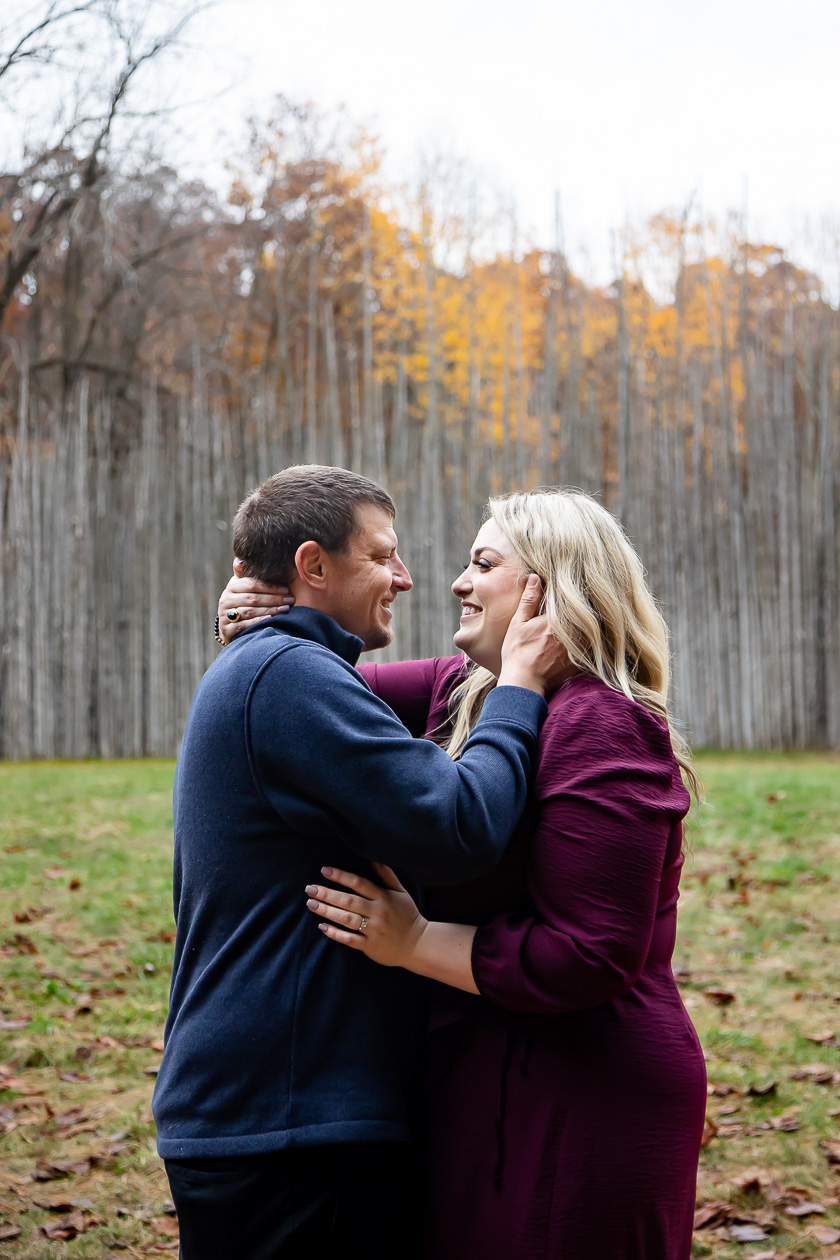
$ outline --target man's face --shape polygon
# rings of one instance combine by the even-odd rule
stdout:
[[[324,609],[346,630],[362,639],[365,652],[386,646],[393,639],[391,604],[399,592],[411,590],[412,582],[409,572],[397,554],[397,538],[389,511],[372,504],[362,504],[356,510],[357,529],[351,537],[347,553],[330,553],[326,559],[328,607]]]

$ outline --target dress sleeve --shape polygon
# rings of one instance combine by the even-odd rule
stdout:
[[[374,693],[387,704],[415,737],[421,737],[426,731],[432,698],[439,673],[439,667],[448,664],[450,658],[420,660],[379,664],[367,663],[357,666],[358,671]]]
[[[585,693],[550,714],[543,729],[536,789],[541,809],[529,860],[528,879],[532,913],[501,915],[476,932],[472,955],[473,974],[481,994],[495,1004],[513,1011],[552,1013],[584,1009],[617,999],[637,982],[650,948],[662,875],[672,826],[687,810],[688,798],[676,768],[667,729],[645,710],[622,696]]]

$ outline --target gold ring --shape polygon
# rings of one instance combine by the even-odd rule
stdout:
[[[231,622],[238,622],[241,618],[241,612],[235,608],[228,611],[226,615],[227,615],[227,619]]]
[[[368,921],[366,917],[360,915],[361,921],[359,930],[362,931],[367,927]]]

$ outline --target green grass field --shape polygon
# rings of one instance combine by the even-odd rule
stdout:
[[[0,1152],[0,1257],[177,1256],[177,1229],[156,1148],[149,1101],[160,1054],[173,937],[170,892],[172,763],[148,762],[0,765]],[[696,1257],[840,1257],[840,840],[840,759],[814,755],[705,755],[698,759],[709,799],[692,826],[675,960],[682,991],[708,1056],[710,1118],[700,1177]]]

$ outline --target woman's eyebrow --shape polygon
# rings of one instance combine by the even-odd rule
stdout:
[[[474,550],[473,555],[475,559],[479,558],[484,552],[490,552],[501,560],[504,557],[495,549],[488,546],[483,546]]]

